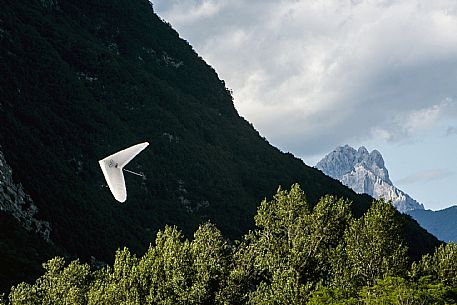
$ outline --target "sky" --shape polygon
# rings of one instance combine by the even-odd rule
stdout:
[[[429,209],[436,210],[457,204],[457,34],[457,0],[404,0],[400,1],[382,0],[305,0],[152,0],[155,12],[172,26],[218,74],[233,92],[235,106],[240,115],[247,119],[273,145],[302,159],[313,167],[319,160],[338,146],[348,144],[356,148],[363,145],[370,150],[376,149],[381,152],[393,183]]]

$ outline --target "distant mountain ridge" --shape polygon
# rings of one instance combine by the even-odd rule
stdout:
[[[451,207],[444,209],[436,211],[428,210],[418,210],[408,211],[408,214],[414,218],[421,226],[444,242],[452,242],[457,243],[457,206],[451,206]]]
[[[383,158],[379,151],[374,149],[370,154],[367,149],[363,146],[357,150],[347,145],[338,147],[316,164],[316,168],[331,177],[338,180],[358,193],[365,193],[375,198],[379,198],[383,197],[387,200],[392,200],[393,205],[401,212],[405,212],[419,209],[424,210],[423,205],[419,203],[407,194],[395,187],[389,177],[388,171],[385,166]]]

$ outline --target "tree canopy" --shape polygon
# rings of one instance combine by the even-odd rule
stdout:
[[[138,257],[127,248],[117,250],[113,264],[96,268],[76,260],[66,263],[62,257],[56,257],[43,264],[44,272],[34,283],[21,283],[13,287],[8,296],[3,297],[3,304],[228,304],[457,304],[457,244],[441,245],[433,255],[426,255],[419,261],[410,263],[407,259],[405,242],[402,238],[402,227],[392,205],[381,200],[375,201],[368,212],[359,219],[352,218],[350,201],[330,196],[323,196],[314,208],[310,207],[299,185],[295,183],[289,191],[280,188],[271,200],[262,200],[255,217],[256,228],[248,233],[240,240],[231,241],[226,239],[213,223],[207,222],[199,226],[192,239],[187,239],[176,226],[167,226],[157,233],[155,240],[144,255]]]

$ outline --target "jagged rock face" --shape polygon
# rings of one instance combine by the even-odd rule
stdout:
[[[40,0],[41,5],[46,9],[57,9],[59,5],[57,0]]]
[[[0,152],[0,210],[9,213],[17,219],[26,230],[36,232],[42,236],[46,241],[50,242],[50,238],[51,226],[49,222],[35,219],[38,209],[28,194],[26,194],[21,184],[15,184],[12,178],[12,169],[7,163],[1,151]]]
[[[366,193],[377,199],[382,197],[388,200],[392,200],[393,205],[401,212],[404,212],[419,209],[424,209],[423,205],[419,203],[408,195],[395,187],[389,177],[388,171],[385,166],[382,156],[377,150],[373,150],[371,153],[363,146],[357,150],[347,145],[338,147],[332,152],[325,156],[322,160],[317,163],[316,167],[329,176],[340,181],[345,185],[351,188],[358,193]]]

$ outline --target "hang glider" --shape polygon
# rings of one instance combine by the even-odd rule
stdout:
[[[137,155],[149,145],[148,141],[127,148],[109,156],[99,161],[100,166],[109,187],[115,199],[120,202],[126,202],[127,195],[123,171],[124,170],[131,173],[142,176],[142,175],[136,173],[122,168],[128,163]]]

